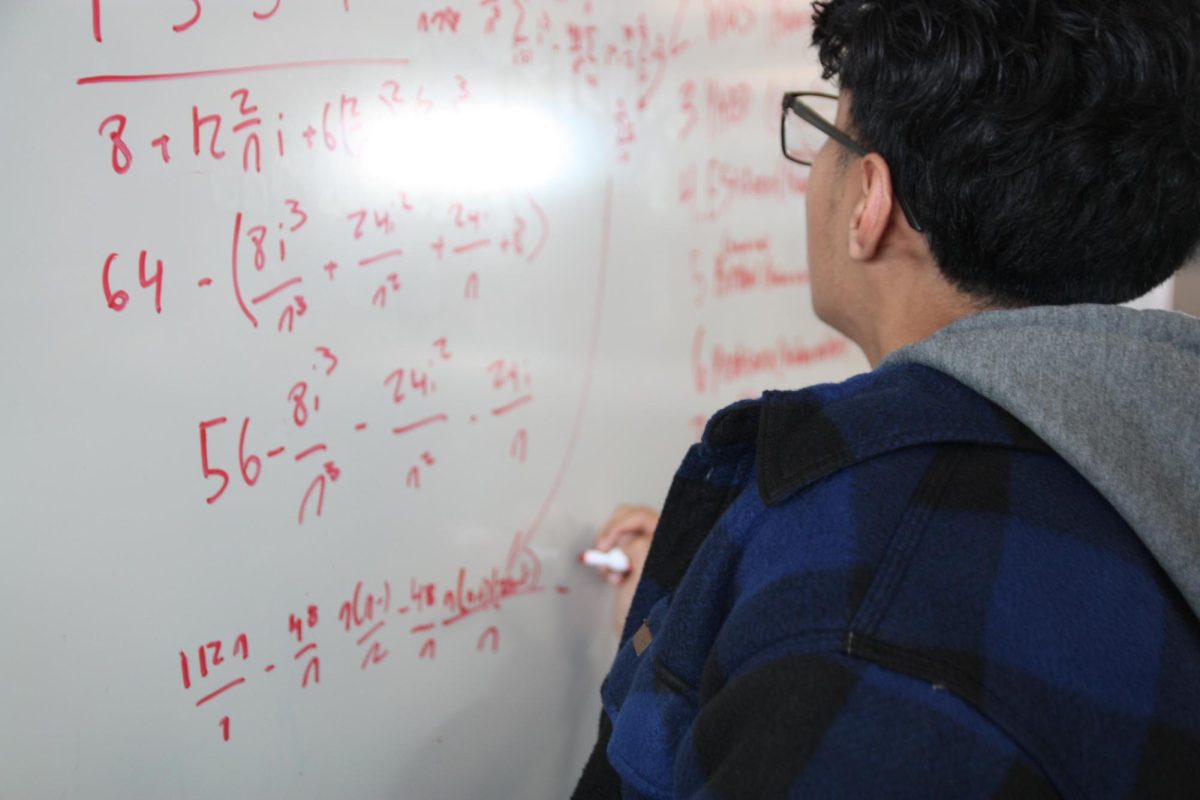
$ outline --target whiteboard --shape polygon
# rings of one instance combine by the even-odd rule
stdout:
[[[599,683],[614,652],[605,587],[573,560],[617,501],[660,503],[674,468],[713,410],[762,390],[843,378],[866,367],[846,341],[816,321],[809,308],[803,205],[807,174],[777,152],[780,93],[817,86],[806,0],[614,2],[519,0],[420,3],[379,0],[94,0],[0,1],[5,270],[2,304],[4,394],[0,582],[0,796],[7,798],[560,797],[569,793],[595,737]]]

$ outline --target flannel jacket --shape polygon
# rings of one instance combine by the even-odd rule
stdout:
[[[902,365],[795,392],[772,392],[717,413],[674,477],[611,671],[603,683],[599,739],[575,790],[575,798],[964,797],[1200,797],[1200,622],[1131,529],[1095,489],[1010,414],[948,376],[924,366]]]

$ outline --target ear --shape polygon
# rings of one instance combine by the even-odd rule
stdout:
[[[885,233],[891,221],[893,206],[893,194],[889,168],[885,160],[876,152],[863,157],[859,163],[862,178],[860,189],[861,194],[851,214],[849,236],[849,255],[853,260],[868,261],[875,257]]]

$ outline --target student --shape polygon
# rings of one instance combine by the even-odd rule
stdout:
[[[835,119],[821,120],[805,97],[785,97],[785,152],[808,164],[795,132],[816,125],[827,137],[812,158],[806,222],[815,314],[859,345],[874,369],[850,380],[738,403],[714,416],[674,477],[660,521],[650,509],[623,509],[595,542],[631,553],[636,586],[615,662],[603,685],[599,740],[576,788],[575,797],[1200,797],[1200,319],[1118,307],[1166,280],[1196,254],[1200,233],[1200,0],[831,0],[815,3],[814,38],[825,73],[841,87]]]

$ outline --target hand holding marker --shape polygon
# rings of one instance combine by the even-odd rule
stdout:
[[[622,505],[616,509],[593,540],[589,550],[579,555],[579,561],[596,569],[600,578],[614,588],[611,620],[611,629],[620,636],[646,561],[651,542],[659,520],[658,510],[646,506]]]

